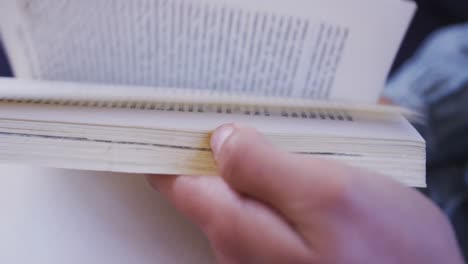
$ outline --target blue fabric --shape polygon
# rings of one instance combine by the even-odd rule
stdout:
[[[12,76],[12,72],[7,60],[6,55],[3,49],[1,41],[0,42],[0,76],[5,76],[10,77]]]
[[[384,92],[385,96],[392,99],[400,104],[415,110],[425,113],[427,109],[427,101],[435,101],[442,97],[449,95],[457,91],[468,79],[468,24],[453,26],[434,33],[412,59],[400,68],[397,72],[390,80]]]
[[[439,162],[450,160],[468,160],[468,23],[446,28],[435,33],[429,38],[421,50],[411,59],[390,79],[383,95],[389,98],[395,103],[415,110],[425,115],[427,123],[420,130],[426,136],[428,151],[428,161]]]

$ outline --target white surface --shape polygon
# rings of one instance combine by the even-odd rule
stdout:
[[[56,0],[0,0],[0,29],[6,49],[16,76],[22,78],[44,79],[121,84],[135,84],[162,87],[173,87],[246,92],[250,94],[301,97],[306,96],[310,98],[372,103],[376,101],[384,85],[390,67],[415,9],[414,3],[408,1],[386,0],[356,0],[352,1],[328,0],[194,0],[155,1],[151,0],[130,1],[124,0],[105,1],[101,0],[62,1],[58,4]]]
[[[0,208],[2,213],[0,219],[0,263],[169,263],[213,263],[207,242],[198,230],[184,219],[154,191],[150,189],[143,177],[136,175],[70,171],[16,166],[0,164]]]

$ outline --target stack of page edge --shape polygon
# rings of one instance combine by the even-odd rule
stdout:
[[[338,160],[354,166],[384,174],[410,186],[425,187],[425,142],[405,118],[401,109],[390,107],[313,101],[236,95],[188,90],[141,87],[112,86],[4,79],[0,79],[0,160],[61,168],[140,173],[207,175],[217,175],[216,168],[209,145],[210,133],[217,127],[226,123],[237,123],[251,126],[263,133],[276,145],[286,151],[298,154]],[[139,89],[138,96],[132,96],[133,89]]]

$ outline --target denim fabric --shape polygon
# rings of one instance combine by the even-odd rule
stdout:
[[[434,33],[419,52],[400,69],[387,84],[384,95],[397,104],[413,109],[423,114],[426,118],[426,123],[420,130],[427,140],[428,156],[428,162],[461,161],[468,161],[468,23],[450,27]]]
[[[0,38],[0,76],[5,76],[10,77],[13,75],[10,67],[7,60],[6,55],[3,48],[2,43]]]
[[[467,261],[468,261],[468,229],[466,225],[468,218],[468,23],[447,28],[433,34],[426,42],[422,49],[397,72],[389,81],[383,95],[396,103],[418,111],[426,116],[426,121],[424,125],[416,126],[426,139],[428,167],[427,175],[428,189],[424,192],[433,199],[450,218],[456,232],[459,244]]]

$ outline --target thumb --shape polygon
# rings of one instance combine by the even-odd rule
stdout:
[[[330,196],[340,196],[345,190],[350,174],[354,169],[337,162],[291,154],[281,151],[268,142],[267,139],[253,129],[234,124],[222,126],[216,130],[211,139],[211,146],[221,175],[230,186],[238,192],[254,198],[268,204],[285,216],[292,216],[304,209],[301,205],[308,207],[331,200]]]

